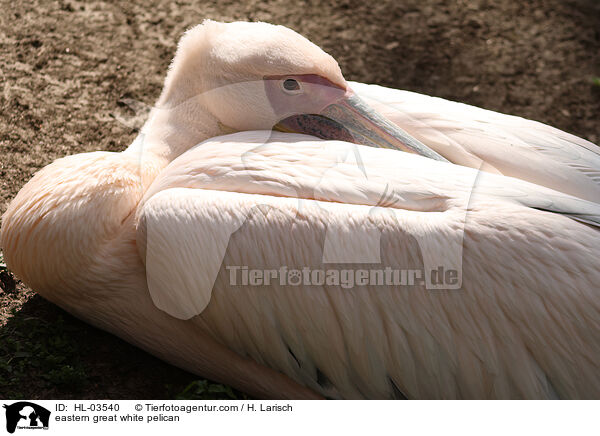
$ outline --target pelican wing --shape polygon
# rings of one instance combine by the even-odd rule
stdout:
[[[379,86],[350,82],[351,87],[372,106],[409,133],[454,163],[482,169],[522,179],[595,202],[600,202],[600,149],[593,143],[544,124],[534,121],[490,111],[468,105],[406,91],[392,89]]]
[[[594,290],[600,275],[589,263],[600,254],[598,230],[562,215],[579,213],[597,223],[599,206],[514,179],[489,174],[479,178],[477,171],[395,151],[299,137],[248,132],[214,139],[191,150],[173,162],[157,178],[139,208],[138,243],[146,266],[149,290],[156,305],[173,316],[194,322],[239,354],[276,369],[325,396],[337,398],[586,397],[600,394],[600,344],[597,340],[600,309]],[[442,266],[455,278],[437,290],[431,275]],[[392,271],[394,283],[386,283],[385,269]],[[535,209],[555,209],[560,215]]]

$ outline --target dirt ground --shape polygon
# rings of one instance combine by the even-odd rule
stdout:
[[[122,100],[129,98],[152,104],[159,94],[165,73],[181,32],[204,19],[268,21],[292,27],[332,54],[339,62],[347,79],[412,90],[542,121],[597,143],[600,139],[600,71],[600,0],[457,0],[390,0],[368,3],[351,0],[333,2],[266,0],[203,2],[155,0],[142,1],[0,0],[0,213],[4,212],[11,198],[39,168],[64,155],[95,150],[121,151],[134,139],[135,129],[116,120],[131,115]],[[173,368],[115,338],[75,320],[18,283],[0,265],[0,397],[53,398],[173,398],[198,377]],[[192,389],[194,396],[232,395],[219,387],[197,383]]]

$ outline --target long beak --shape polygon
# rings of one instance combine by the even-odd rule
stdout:
[[[279,122],[274,128],[281,131],[308,134],[325,139],[341,140],[374,147],[396,149],[417,154],[436,160],[448,162],[445,158],[419,141],[375,111],[350,90],[341,100],[328,106],[319,114],[304,114],[291,116]]]

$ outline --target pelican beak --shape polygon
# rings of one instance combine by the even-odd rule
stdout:
[[[351,90],[348,90],[343,98],[328,106],[318,114],[303,114],[291,116],[280,121],[274,128],[279,131],[309,134],[323,139],[340,140],[376,147],[395,149],[417,154],[436,160],[448,162],[445,158],[416,139],[371,108]]]

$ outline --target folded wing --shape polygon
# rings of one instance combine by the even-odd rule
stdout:
[[[595,202],[600,202],[600,148],[590,142],[547,125],[534,121],[490,111],[460,103],[410,92],[354,82],[350,82],[350,86],[373,107],[409,133],[454,163],[460,164],[525,180]]]
[[[176,317],[188,319],[240,354],[282,372],[323,395],[336,398],[473,398],[592,397],[600,394],[600,344],[597,338],[600,309],[595,289],[600,276],[595,265],[600,240],[597,229],[564,215],[581,215],[596,224],[599,206],[517,180],[488,174],[480,178],[476,171],[399,152],[303,138],[287,142],[285,135],[247,134],[212,139],[175,160],[156,180],[139,210],[138,243],[146,264],[150,292],[157,306]],[[461,283],[457,289],[427,290],[430,272],[435,268],[436,252],[444,259],[455,257]],[[348,261],[346,254],[367,251],[375,257],[356,262]],[[385,268],[399,272],[395,284],[386,283]],[[369,274],[367,282],[357,276],[357,269]],[[332,280],[322,283],[319,270]],[[334,234],[337,245],[328,246]]]

